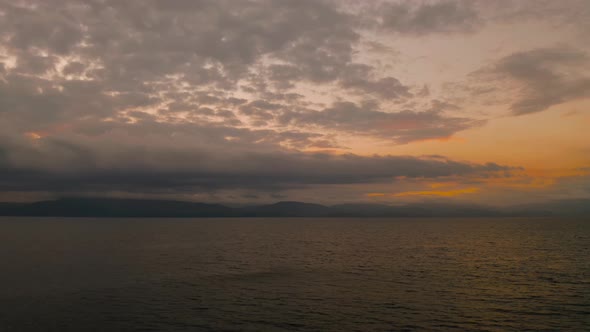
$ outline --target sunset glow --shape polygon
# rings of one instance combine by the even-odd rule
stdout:
[[[426,200],[501,204],[590,197],[590,45],[587,40],[589,8],[586,1],[516,1],[437,1],[255,1],[91,2],[59,1],[59,7],[46,2],[15,1],[3,4],[0,10],[0,166],[3,170],[1,200],[84,195],[169,198],[187,200],[260,203],[292,199],[330,204],[349,202],[398,203],[422,198]]]

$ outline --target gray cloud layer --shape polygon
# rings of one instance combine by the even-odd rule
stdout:
[[[439,2],[414,2],[386,3],[377,7],[379,15],[380,26],[384,29],[406,34],[418,35],[463,32],[471,32],[475,30],[483,24],[482,19],[473,7],[475,3],[471,1],[441,1]]]
[[[321,153],[285,152],[269,143],[263,150],[259,145],[255,151],[249,143],[244,147],[225,141],[214,141],[222,127],[204,134],[210,141],[198,146],[183,144],[181,136],[174,140],[180,143],[173,149],[159,138],[150,145],[139,146],[133,142],[117,143],[120,134],[114,133],[99,144],[95,140],[77,141],[71,138],[48,139],[31,146],[23,141],[14,141],[3,138],[4,145],[0,147],[0,183],[5,190],[28,190],[35,191],[48,190],[56,192],[87,191],[96,192],[118,190],[134,192],[185,191],[243,188],[252,188],[262,190],[276,190],[318,184],[348,184],[390,182],[396,177],[431,178],[465,175],[487,176],[495,173],[510,172],[513,168],[490,163],[483,165],[457,162],[438,156],[420,158],[405,156],[383,156],[363,157],[352,154],[336,155]],[[252,135],[256,137],[257,133],[247,133],[241,136]],[[155,126],[154,130],[170,130]]]
[[[555,48],[539,49],[513,54],[500,60],[493,69],[495,73],[519,81],[524,85],[524,90],[521,98],[510,107],[513,113],[519,115],[543,111],[552,106],[573,99],[590,96],[590,71],[584,72],[583,68],[590,68],[590,57],[583,52],[571,49]]]
[[[267,126],[269,115],[264,122],[258,111],[237,110],[232,101],[266,99],[272,94],[283,110],[296,113],[302,103],[289,98],[294,93],[284,93],[299,84],[334,86],[358,96],[370,96],[382,100],[403,100],[411,97],[410,88],[394,77],[380,75],[373,66],[353,60],[356,46],[360,40],[358,18],[332,4],[321,1],[177,1],[168,2],[154,1],[90,1],[3,2],[2,7],[1,37],[4,56],[0,81],[1,110],[5,118],[25,130],[34,131],[54,123],[89,118],[99,121],[117,119],[124,115],[145,116],[138,112],[158,108],[165,114],[184,112],[176,121],[222,121],[253,126]],[[420,15],[420,22],[440,22],[439,15]],[[454,5],[443,5],[440,10],[443,16],[448,14],[447,6],[458,8]],[[421,11],[438,12],[438,7],[429,6]],[[411,141],[418,133],[413,133],[400,141]],[[242,114],[241,122],[229,113]],[[277,108],[266,112],[277,117]],[[443,131],[445,135],[456,127],[452,126]],[[403,132],[396,132],[391,137],[403,136]]]

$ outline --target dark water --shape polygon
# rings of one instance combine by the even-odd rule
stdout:
[[[399,331],[404,330],[559,331],[590,331],[590,220],[558,219],[191,219],[48,219],[0,218],[0,331]]]

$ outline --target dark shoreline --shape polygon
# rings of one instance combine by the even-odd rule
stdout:
[[[344,218],[349,217],[376,218],[408,218],[481,217],[571,217],[590,216],[590,200],[576,200],[556,201],[539,204],[498,208],[478,205],[427,203],[418,203],[395,206],[374,204],[344,204],[329,206],[317,204],[297,202],[279,202],[274,204],[239,207],[229,207],[224,205],[181,201],[103,198],[63,198],[55,200],[27,203],[0,203],[0,216],[59,217],[142,218],[234,218],[287,217],[291,218],[306,217]]]

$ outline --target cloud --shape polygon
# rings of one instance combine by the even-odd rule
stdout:
[[[577,99],[590,97],[590,57],[582,51],[574,49],[554,47],[555,48],[542,48],[522,52],[518,52],[502,58],[493,65],[478,72],[482,79],[493,79],[500,82],[508,80],[518,83],[521,89],[518,98],[510,107],[513,114],[518,115],[540,112],[545,110],[554,105]]]
[[[1,5],[3,17],[0,27],[2,44],[0,50],[4,60],[0,83],[0,109],[5,119],[28,131],[56,122],[90,118],[100,121],[128,115],[145,116],[135,111],[153,114],[158,109],[162,117],[203,121],[207,116],[204,104],[210,109],[208,121],[215,115],[226,118],[226,123],[241,124],[239,118],[230,119],[229,112],[244,114],[256,118],[250,125],[265,126],[263,111],[253,104],[281,95],[284,103],[302,102],[288,98],[299,94],[288,91],[301,82],[323,88],[333,84],[356,95],[372,95],[378,98],[393,99],[410,97],[409,87],[393,77],[379,74],[373,66],[353,61],[355,47],[361,40],[354,17],[332,3],[320,1],[200,1],[190,4],[183,2],[109,1],[83,3],[63,0],[57,5],[50,2],[6,2]],[[242,105],[237,111],[235,101]],[[7,59],[15,59],[11,65]]]
[[[417,35],[465,32],[471,32],[477,29],[483,23],[474,6],[474,2],[470,1],[447,1],[425,2],[408,2],[385,3],[377,7],[379,15],[380,25],[382,29],[389,30],[404,34]]]
[[[508,171],[513,168],[492,164],[474,164],[454,161],[439,157],[381,156],[366,157],[352,154],[336,155],[321,153],[305,153],[281,149],[276,142],[246,143],[240,141],[250,134],[252,140],[257,141],[257,132],[233,133],[240,138],[237,142],[221,138],[233,130],[226,128],[218,128],[199,135],[208,140],[200,145],[189,144],[195,137],[187,133],[182,137],[182,128],[159,128],[155,125],[151,135],[136,137],[144,141],[140,143],[129,138],[124,141],[117,139],[125,132],[129,135],[134,135],[132,125],[122,127],[120,132],[112,132],[107,136],[99,136],[92,140],[65,136],[36,139],[2,137],[0,148],[1,185],[5,190],[18,191],[49,191],[58,192],[81,191],[105,192],[115,190],[131,192],[181,192],[241,188],[260,190],[281,190],[294,187],[322,184],[348,184],[393,182],[396,177],[421,178],[435,178],[462,175],[484,174],[504,170]],[[175,149],[166,143],[164,136],[172,132],[177,133]],[[281,136],[278,140],[306,139],[294,134]]]
[[[389,77],[376,78],[373,72],[373,68],[367,65],[355,64],[351,64],[342,69],[339,82],[343,88],[352,90],[362,94],[372,94],[385,99],[394,99],[402,97],[407,97],[411,96],[408,86],[403,85],[399,80],[393,77]]]
[[[523,51],[519,51],[500,58],[470,74],[466,82],[448,85],[448,92],[461,94],[467,92],[465,97],[479,103],[483,106],[500,106],[508,108],[512,115],[521,115],[542,112],[556,105],[590,97],[590,57],[586,51],[565,46],[554,46],[556,47],[539,48]]]
[[[459,131],[478,126],[483,125],[484,121],[466,118],[445,116],[443,112],[437,107],[423,111],[415,111],[407,110],[396,112],[386,112],[376,109],[374,105],[359,105],[348,102],[340,102],[321,111],[284,112],[280,119],[285,124],[294,124],[298,126],[311,126],[327,128],[363,135],[375,136],[402,144],[416,141],[449,137]]]
[[[585,38],[585,34],[590,24],[587,19],[590,14],[590,2],[583,0],[570,0],[566,2],[562,2],[550,0],[524,0],[518,1],[490,0],[476,2],[476,6],[479,12],[486,20],[501,24],[506,23],[510,24],[527,22],[548,22],[554,27],[563,27],[570,28],[582,38]]]
[[[475,187],[469,187],[471,188],[458,189],[443,191],[438,190],[420,191],[416,191],[402,192],[393,194],[394,197],[417,196],[433,196],[448,197],[452,197],[467,194],[472,194],[476,193],[480,191],[480,189]]]
[[[64,60],[69,64],[96,65],[95,69],[86,74],[92,78],[104,80],[118,89],[130,89],[169,75],[178,75],[191,84],[214,84],[227,87],[248,74],[248,66],[260,60],[263,55],[272,54],[274,58],[298,64],[304,71],[320,80],[325,79],[340,66],[350,61],[353,43],[358,39],[349,16],[322,1],[205,1],[186,4],[182,1],[161,2],[129,1],[125,2],[111,1],[82,3],[75,1],[59,1],[59,6],[51,2],[34,2],[30,4],[23,2],[3,3],[2,9],[4,13],[2,23],[4,46],[18,57],[18,72],[33,71],[29,64],[35,61],[39,69],[63,65]]]
[[[125,1],[0,1],[0,187],[13,191],[184,192],[227,190],[283,190],[287,188],[332,185],[389,183],[397,177],[424,178],[471,175],[512,169],[494,164],[474,164],[433,157],[339,155],[304,151],[348,150],[341,143],[359,137],[393,145],[451,137],[458,132],[486,123],[455,106],[431,100],[437,97],[437,87],[410,80],[422,76],[387,67],[392,53],[399,53],[384,39],[393,33],[411,37],[472,32],[483,24],[477,4],[462,1],[388,2],[358,4],[359,11],[351,10],[351,2],[311,0],[289,1],[233,1],[229,0]],[[588,63],[585,55],[568,50],[542,50],[514,54],[499,61],[491,71],[497,78],[515,80],[527,87],[522,99],[512,105],[514,112],[520,114],[539,111],[562,101],[588,94],[588,75],[572,70]]]

